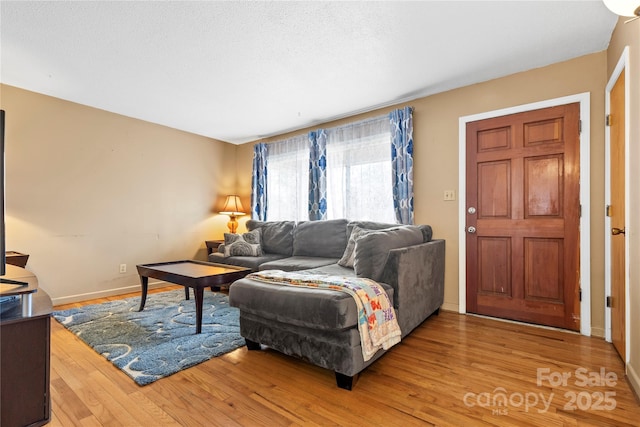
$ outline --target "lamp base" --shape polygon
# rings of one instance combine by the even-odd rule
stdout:
[[[236,219],[236,216],[232,215],[230,216],[230,220],[227,224],[231,234],[236,234],[238,223]]]

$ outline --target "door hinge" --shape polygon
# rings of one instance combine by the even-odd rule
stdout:
[[[612,304],[612,300],[611,296],[607,296],[606,299],[606,306],[607,308],[611,308]]]
[[[611,217],[611,205],[606,205],[605,214],[607,217]]]
[[[582,131],[582,120],[579,120],[579,133],[583,132]]]
[[[607,114],[609,115],[606,115],[605,120],[605,125],[607,126],[611,126],[611,115]]]
[[[580,287],[579,292],[579,301],[582,301],[582,290]]]
[[[579,216],[581,219],[582,215],[582,206],[580,203],[579,208]]]

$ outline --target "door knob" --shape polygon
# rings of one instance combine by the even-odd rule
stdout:
[[[625,234],[625,230],[623,227],[622,229],[618,228],[612,228],[611,232],[613,236],[614,235]]]
[[[469,226],[467,230],[469,232],[467,233],[474,234],[476,232],[476,228],[473,226]]]

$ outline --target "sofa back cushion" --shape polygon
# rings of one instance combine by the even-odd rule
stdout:
[[[424,238],[422,230],[416,226],[396,226],[396,228],[386,230],[372,231],[357,239],[355,243],[354,256],[354,269],[357,276],[362,277],[369,278],[376,281],[380,280],[390,250],[420,244],[424,242]]]
[[[385,223],[381,222],[371,221],[350,221],[347,226],[347,231],[348,235],[350,235],[354,226],[357,226],[362,229],[373,230],[379,230],[398,227],[400,224]]]
[[[347,245],[342,257],[337,263],[339,265],[343,267],[353,268],[355,259],[355,244],[358,239],[368,233],[375,230],[361,228],[357,225],[353,226],[349,236]]]
[[[293,256],[314,256],[341,259],[346,247],[348,238],[346,231],[348,221],[344,219],[330,220],[308,221],[298,223],[294,231]]]
[[[370,221],[350,221],[347,226],[347,236],[350,237],[353,227],[357,225],[360,229],[375,230],[379,230],[392,228],[396,228],[402,225],[398,224],[394,224],[378,222]],[[432,229],[430,225],[416,225],[413,227],[418,227],[421,231],[423,235],[423,240],[425,243],[432,240]]]
[[[252,231],[257,229],[261,230],[261,241],[262,252],[268,254],[275,254],[291,256],[293,252],[293,231],[295,227],[295,222],[291,221],[265,221],[249,220],[246,224],[247,230]]]

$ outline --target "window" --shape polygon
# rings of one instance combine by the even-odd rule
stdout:
[[[308,220],[308,183],[309,145],[307,136],[303,135],[276,142],[267,145],[267,220],[272,221],[290,220],[301,221]]]
[[[326,176],[315,177],[323,172],[310,174],[310,135],[303,135],[267,144],[266,155],[266,220],[273,221],[284,220],[309,221],[310,176],[319,179],[322,188],[326,187],[326,219],[335,219],[342,218],[397,223],[394,209],[392,169],[391,128],[389,116],[384,115],[337,127],[325,129],[326,139],[317,139],[322,153],[326,147]],[[318,214],[324,219],[324,214]],[[324,197],[321,204],[324,206]]]
[[[390,134],[389,120],[386,115],[346,126],[327,129],[327,219],[345,218],[363,220],[372,220],[391,223],[396,222],[393,205]]]

